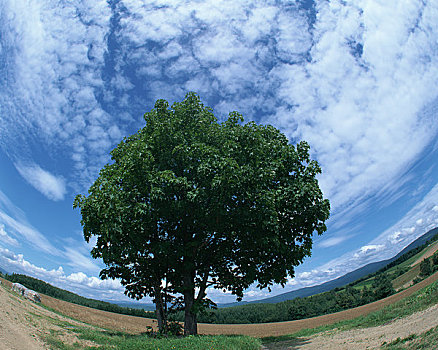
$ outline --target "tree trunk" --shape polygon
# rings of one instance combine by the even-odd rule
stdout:
[[[156,315],[158,323],[158,330],[161,332],[165,331],[164,330],[165,320],[164,311],[162,305],[162,303],[158,301],[156,301]]]
[[[156,287],[156,294],[154,300],[156,308],[156,315],[158,324],[158,328],[160,332],[165,333],[167,333],[167,315],[164,309],[163,302],[162,294],[160,288],[161,287]]]
[[[184,328],[184,336],[193,335],[197,335],[197,324],[196,315],[193,311],[195,300],[195,294],[194,287],[192,279],[190,275],[184,277],[184,283],[185,287],[184,296],[185,311]]]

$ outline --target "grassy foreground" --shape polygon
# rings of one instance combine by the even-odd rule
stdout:
[[[177,349],[210,350],[259,350],[262,342],[258,339],[245,336],[195,336],[183,337],[154,338],[146,335],[131,335],[126,333],[106,331],[84,327],[73,326],[67,323],[64,327],[73,332],[80,341],[71,344],[67,344],[61,340],[63,331],[58,332],[54,331],[42,339],[50,346],[50,349],[65,350],[90,349],[109,350],[173,350]]]
[[[302,337],[308,337],[322,332],[334,330],[341,331],[352,329],[372,327],[382,325],[390,321],[408,316],[412,314],[426,309],[438,303],[438,281],[437,281],[420,290],[409,297],[387,306],[380,310],[361,317],[311,329],[305,329],[290,335],[275,337],[268,337],[262,338],[263,344],[289,340],[298,340]],[[423,334],[410,336],[409,339],[401,339],[385,345],[384,349],[430,349],[430,341],[438,347],[438,328],[435,328]],[[414,339],[419,347],[409,347]],[[425,344],[425,348],[420,346],[421,342]]]
[[[394,350],[413,349],[418,350],[423,349],[427,350],[428,349],[438,349],[438,327],[436,327],[422,334],[418,335],[413,334],[404,339],[398,338],[391,343],[382,345],[382,349],[387,350]]]

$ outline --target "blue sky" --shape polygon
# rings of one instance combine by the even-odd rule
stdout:
[[[88,255],[93,243],[86,244],[82,236],[79,213],[71,208],[76,193],[85,193],[103,165],[109,161],[109,152],[123,137],[136,132],[143,124],[143,114],[151,109],[158,98],[179,102],[189,90],[197,92],[205,104],[211,106],[219,120],[235,109],[249,119],[281,128],[291,141],[306,140],[311,146],[312,157],[318,160],[324,170],[319,180],[325,196],[331,200],[332,212],[325,235],[315,238],[313,252],[284,288],[276,286],[270,295],[325,282],[370,262],[391,257],[428,230],[438,226],[438,54],[438,4],[434,0],[414,1],[224,1],[95,1],[3,0],[0,5],[0,267],[10,271],[25,273],[86,296],[111,300],[125,300],[119,281],[100,281],[98,274],[103,265]],[[212,289],[208,295],[217,302],[231,302],[235,297]],[[268,296],[268,291],[249,288],[244,300],[253,300]]]

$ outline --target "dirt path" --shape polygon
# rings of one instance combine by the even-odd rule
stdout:
[[[345,320],[349,320],[381,309],[387,305],[391,304],[411,295],[421,289],[438,279],[438,272],[433,275],[405,290],[384,299],[365,305],[351,309],[335,313],[307,319],[294,321],[258,324],[232,325],[199,324],[199,332],[205,334],[243,334],[257,337],[278,336],[291,334],[303,329],[310,328],[314,328],[320,326],[334,323]]]
[[[428,309],[414,314],[405,318],[396,320],[388,324],[381,326],[338,332],[334,331],[326,332],[318,336],[291,341],[280,342],[266,345],[265,349],[272,350],[289,350],[293,349],[312,350],[317,350],[321,349],[328,350],[350,350],[377,349],[381,347],[384,342],[389,343],[399,338],[403,339],[411,335],[415,334],[419,335],[437,326],[438,326],[438,305],[435,305]]]
[[[438,280],[438,272],[428,278],[403,291],[381,300],[355,308],[336,313],[303,320],[262,324],[225,324],[221,325],[209,324],[199,324],[198,329],[201,334],[243,334],[257,337],[276,336],[291,334],[306,328],[312,328],[354,318],[375,311],[379,310],[385,306],[395,302],[411,295],[420,289],[437,280]],[[156,325],[156,321],[139,317],[116,314],[77,305],[62,301],[46,296],[42,295],[42,300],[43,304],[48,306],[63,314],[81,321],[95,325],[99,327],[137,334],[145,331],[147,326],[152,326]]]
[[[22,349],[36,350],[45,349],[44,344],[39,339],[36,333],[36,329],[31,329],[34,328],[29,326],[30,313],[35,311],[33,305],[29,303],[25,303],[18,297],[11,294],[6,291],[6,288],[3,284],[0,288],[0,340],[1,348],[5,350],[24,350]]]
[[[130,333],[143,333],[148,325],[155,325],[153,320],[137,317],[110,313],[65,302],[42,295],[42,301],[44,305],[48,306],[68,317],[56,314],[9,291],[10,282],[3,280],[3,284],[0,287],[0,346],[1,350],[42,349],[47,348],[39,338],[56,331],[66,343],[73,344],[78,340],[73,333],[68,333],[65,328],[56,326],[63,322],[85,326],[82,322],[72,321],[69,317],[103,328],[124,331]],[[322,335],[308,339],[301,339],[299,344],[278,344],[273,349],[364,349],[379,346],[382,342],[391,340],[398,337],[406,337],[413,333],[420,333],[438,324],[438,306],[389,325],[362,330],[356,330]],[[312,328],[354,318],[377,310],[413,294],[420,289],[438,280],[438,272],[419,283],[403,291],[389,297],[370,304],[336,313],[303,320],[263,324],[227,325],[199,324],[199,333],[204,334],[243,334],[257,337],[276,336],[290,334],[306,328]]]
[[[59,325],[65,324],[87,326],[84,324],[54,313],[44,308],[38,304],[24,298],[15,293],[11,292],[11,283],[0,278],[1,283],[0,286],[0,350],[45,350],[50,348],[41,339],[53,332],[67,344],[81,343],[87,343],[77,338],[73,332],[67,331]]]

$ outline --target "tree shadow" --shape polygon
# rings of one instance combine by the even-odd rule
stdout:
[[[310,343],[310,338],[295,338],[291,340],[273,342],[271,343],[265,343],[264,345],[264,349],[269,350],[292,350],[299,349],[304,345]]]

